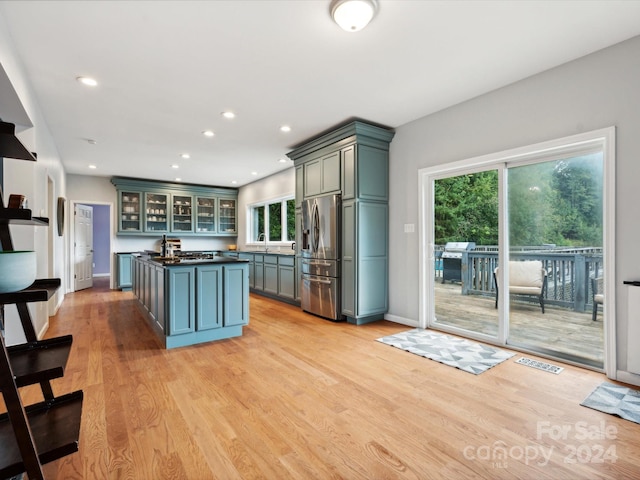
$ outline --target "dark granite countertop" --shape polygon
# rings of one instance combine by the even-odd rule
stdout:
[[[249,260],[226,257],[215,257],[211,259],[182,259],[178,257],[151,257],[146,260],[166,267],[183,266],[192,266],[218,264],[239,263],[248,263]]]

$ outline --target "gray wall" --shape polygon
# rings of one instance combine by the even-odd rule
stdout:
[[[626,336],[629,321],[640,321],[640,316],[631,319],[627,318],[627,287],[622,286],[622,280],[640,279],[640,223],[635,195],[640,177],[640,53],[640,36],[622,43],[399,127],[391,145],[390,185],[390,317],[417,322],[419,313],[418,270],[419,239],[418,234],[418,187],[417,174],[419,169],[612,126],[617,126],[616,150],[616,260],[618,369],[626,369]],[[406,222],[416,224],[416,233],[403,233],[403,226]]]

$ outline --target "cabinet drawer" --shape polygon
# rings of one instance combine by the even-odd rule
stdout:
[[[254,262],[257,263],[263,263],[264,261],[264,255],[260,255],[256,254],[255,256],[254,254]]]
[[[278,261],[278,257],[273,255],[265,255],[264,258],[264,263],[266,264],[270,264],[277,265]]]
[[[280,256],[278,260],[278,264],[282,266],[289,266],[293,267],[295,264],[295,257],[291,256],[292,257],[284,256]]]

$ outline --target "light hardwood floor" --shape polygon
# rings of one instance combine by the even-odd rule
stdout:
[[[135,307],[134,295],[99,287],[67,295],[46,336],[73,333],[74,345],[64,378],[52,381],[56,394],[83,388],[85,396],[79,452],[44,467],[48,479],[315,479],[583,479],[640,479],[640,425],[578,405],[605,377],[598,373],[569,366],[558,376],[514,363],[515,357],[477,376],[410,354],[374,340],[409,328],[384,321],[362,326],[334,323],[301,312],[299,308],[256,296],[250,297],[251,321],[240,338],[168,351],[163,351]],[[31,386],[23,394],[28,402],[39,397]]]

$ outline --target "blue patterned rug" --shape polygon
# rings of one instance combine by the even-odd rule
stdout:
[[[582,405],[606,413],[618,416],[622,418],[636,423],[640,423],[640,391],[617,385],[606,382],[604,382],[593,391],[581,404]]]
[[[396,334],[376,339],[378,341],[436,361],[477,375],[510,358],[516,354],[502,350],[474,342],[468,340],[439,333],[432,330],[414,329],[409,331]]]

